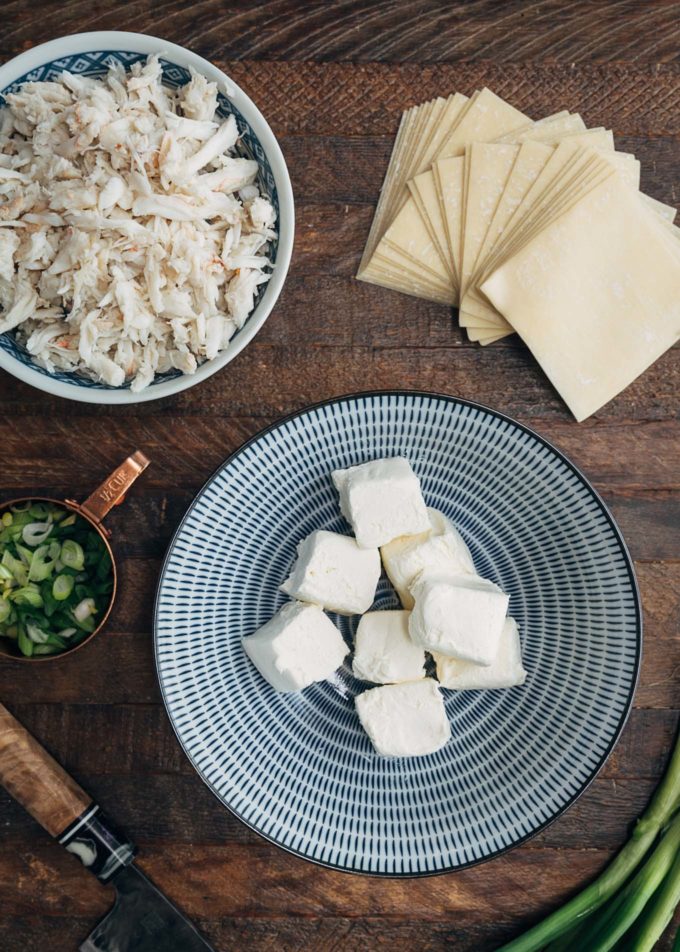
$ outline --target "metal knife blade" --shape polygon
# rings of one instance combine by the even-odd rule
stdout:
[[[162,952],[216,952],[186,918],[153,884],[134,864],[120,869],[111,880],[116,890],[116,899],[112,909],[80,947],[80,952]]]

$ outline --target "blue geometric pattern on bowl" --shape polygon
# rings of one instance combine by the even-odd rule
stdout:
[[[600,768],[618,738],[632,701],[642,648],[640,607],[632,565],[618,530],[600,498],[571,463],[533,432],[497,413],[466,402],[430,394],[392,392],[347,397],[303,411],[256,436],[228,460],[199,493],[178,530],[166,558],[157,594],[155,628],[157,668],[168,713],[188,757],[218,798],[248,825],[278,845],[316,862],[348,870],[387,875],[425,875],[467,866],[495,855],[534,835],[572,803]],[[293,561],[297,542],[316,528],[348,532],[330,476],[331,470],[394,454],[408,457],[421,480],[426,501],[452,519],[470,547],[479,573],[497,582],[510,596],[510,611],[520,624],[527,685],[504,691],[444,692],[453,738],[440,752],[422,758],[386,759],[376,755],[354,712],[353,695],[368,686],[353,679],[348,662],[334,678],[293,695],[276,694],[244,654],[240,641],[268,620],[286,599],[278,590]],[[397,598],[383,577],[374,607],[398,608]],[[332,616],[350,645],[358,618]]]
[[[94,77],[104,76],[112,65],[119,63],[127,70],[136,62],[146,60],[148,54],[109,50],[75,54],[48,62],[22,76],[0,93],[0,106],[4,105],[6,95],[15,92],[26,82],[50,81],[57,79],[64,70],[80,75]],[[238,155],[257,160],[259,171],[256,181],[262,194],[270,199],[275,208],[278,222],[279,212],[278,196],[273,174],[267,157],[257,137],[239,110],[223,94],[219,92],[217,114],[222,119],[231,114],[235,116],[241,137],[235,151]],[[55,370],[51,372],[36,363],[11,332],[0,335],[0,348],[26,366],[48,377],[70,385],[101,390],[129,389],[130,381],[118,389],[75,373]],[[191,77],[189,70],[172,63],[161,57],[160,61],[162,68],[164,85],[177,89],[189,82]],[[162,374],[157,374],[151,386],[181,376],[181,371],[172,370]],[[276,260],[278,239],[270,243],[269,257],[273,264]],[[253,312],[267,286],[262,284],[254,300]],[[231,340],[236,341],[247,325],[247,321]]]

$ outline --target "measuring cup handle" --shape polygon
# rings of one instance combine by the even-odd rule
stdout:
[[[112,508],[123,501],[125,494],[132,484],[150,463],[147,458],[141,451],[136,451],[123,462],[79,507],[82,512],[98,525]]]

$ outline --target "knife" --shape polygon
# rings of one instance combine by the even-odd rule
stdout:
[[[4,706],[0,703],[0,783],[39,823],[103,883],[112,884],[116,891],[116,900],[112,909],[80,947],[81,952],[216,952],[189,921],[150,881],[133,863],[136,848],[111,825],[94,802]]]

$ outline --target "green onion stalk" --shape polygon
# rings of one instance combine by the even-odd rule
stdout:
[[[609,952],[620,938],[624,936],[635,922],[670,872],[680,850],[680,815],[676,815],[654,850],[638,872],[622,891],[615,896],[590,922],[587,938],[587,952]]]
[[[667,927],[680,900],[680,854],[678,854],[664,882],[645,908],[638,925],[631,938],[630,949],[634,952],[651,952]],[[678,947],[678,937],[676,936],[675,947]]]
[[[669,822],[680,803],[680,741],[679,737],[670,760],[666,774],[657,788],[647,809],[637,823],[630,839],[603,873],[589,886],[571,900],[521,936],[502,947],[498,952],[537,952],[564,934],[567,948],[580,948],[571,944],[584,920],[611,899],[636,871],[659,835]],[[664,896],[664,904],[649,927],[650,934],[664,916],[675,892],[669,886]],[[661,891],[665,891],[675,869],[675,862]],[[635,952],[641,952],[649,946],[635,946]],[[560,944],[556,943],[550,950],[555,952]],[[676,876],[680,885],[680,870]],[[654,907],[660,901],[655,896]]]

